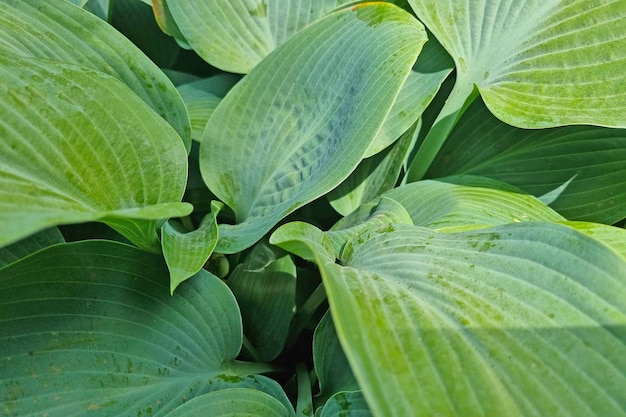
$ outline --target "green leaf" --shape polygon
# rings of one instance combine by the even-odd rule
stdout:
[[[373,416],[361,391],[353,391],[351,392],[340,392],[332,396],[324,406],[319,415],[319,417],[369,417]]]
[[[190,118],[192,131],[191,135],[193,140],[201,142],[204,129],[213,112],[221,100],[232,87],[240,78],[231,74],[220,74],[215,76],[190,82],[177,86],[177,88],[185,103]]]
[[[193,49],[210,64],[225,71],[237,73],[247,73],[273,50],[282,44],[301,29],[317,20],[330,11],[354,0],[317,0],[313,2],[306,0],[215,0],[208,2],[167,1],[170,12],[182,34]]]
[[[205,394],[195,398],[184,404],[168,415],[168,417],[202,417],[206,416],[215,417],[234,417],[238,416],[271,417],[290,417],[294,416],[293,410],[288,409],[275,398],[267,394],[257,390],[248,388],[230,388]]]
[[[609,247],[626,259],[626,229],[601,224],[588,222],[563,222],[564,225],[571,227],[580,232],[584,233],[601,242]]]
[[[387,118],[378,133],[374,141],[370,145],[364,157],[368,157],[380,152],[394,142],[416,122],[439,90],[440,86],[453,69],[454,64],[447,52],[433,37],[429,36],[428,42],[426,42],[419,56],[399,94]]]
[[[309,223],[303,222],[291,222],[281,226],[275,231],[271,235],[269,240],[270,244],[277,246],[308,261],[315,261],[318,257],[326,261],[334,262],[338,253],[335,248],[331,239],[322,231]]]
[[[565,219],[535,197],[525,194],[511,186],[488,178],[472,176],[459,176],[430,180],[424,180],[397,187],[382,196],[396,201],[405,207],[414,224],[443,232],[454,231],[459,227],[485,227],[516,222],[533,221],[559,222]]]
[[[270,362],[283,351],[295,310],[296,282],[296,267],[290,256],[281,250],[274,248],[263,241],[254,246],[246,258],[230,275],[226,281],[237,299],[241,312],[245,335],[254,348],[255,360],[261,362]]]
[[[156,225],[157,220],[186,215],[191,211],[191,206],[180,202],[185,188],[187,163],[185,147],[174,130],[117,80],[104,74],[81,67],[64,65],[46,60],[5,55],[0,56],[0,113],[4,115],[0,129],[0,213],[0,246],[16,241],[37,231],[54,225],[98,220],[109,224],[136,244],[147,249],[160,251]]]
[[[330,313],[326,313],[316,328],[313,339],[313,358],[315,367],[315,371],[318,378],[320,391],[315,400],[324,403],[335,394],[342,391],[352,391],[360,389],[353,374],[347,359],[340,344]]]
[[[9,53],[29,57],[43,58],[70,64],[75,64],[114,76],[126,84],[154,110],[172,125],[188,148],[190,144],[190,131],[189,120],[182,100],[169,80],[150,59],[127,39],[105,22],[90,13],[63,0],[3,0],[0,4],[0,49],[3,55]]]
[[[356,211],[349,216],[344,217],[329,230],[325,234],[332,243],[336,253],[339,254],[338,258],[343,259],[343,252],[345,245],[352,237],[360,235],[367,235],[373,233],[380,233],[393,230],[394,224],[414,224],[410,215],[402,204],[390,198],[383,197],[375,204],[369,204],[362,206],[362,209]],[[313,240],[314,236],[307,236],[308,240]]]
[[[400,139],[383,151],[362,161],[346,180],[327,194],[331,206],[339,213],[345,216],[349,215],[361,205],[372,201],[381,194],[392,189],[396,184],[408,153],[418,130],[418,123],[403,135]]]
[[[221,208],[221,204],[213,201],[211,213],[204,218],[198,229],[186,233],[181,231],[182,227],[171,220],[163,224],[161,228],[161,243],[164,257],[170,272],[170,293],[173,294],[178,285],[198,272],[209,259],[217,243],[218,237],[218,228],[216,218]]]
[[[385,119],[426,38],[422,25],[406,12],[388,3],[368,3],[361,6],[331,14],[299,32],[278,48],[233,88],[216,109],[206,127],[201,148],[201,166],[203,177],[210,189],[235,212],[238,224],[221,226],[217,252],[234,253],[252,245],[289,213],[326,193],[343,181],[357,165]]]
[[[506,123],[521,128],[542,128],[578,124],[588,124],[612,127],[626,127],[626,75],[623,70],[626,60],[626,37],[621,35],[626,24],[626,1],[616,0],[599,4],[594,0],[565,1],[561,0],[471,0],[443,3],[433,0],[409,0],[418,18],[429,28],[456,62],[456,84],[437,121],[421,146],[409,172],[409,181],[421,179],[459,117],[480,93],[491,113]]]
[[[443,234],[415,226],[397,226],[395,231],[352,242],[352,256],[341,266],[327,262],[319,262],[337,331],[351,366],[374,415],[379,416],[485,415],[528,416],[593,416],[622,415],[626,402],[626,320],[626,262],[613,251],[588,236],[561,225],[527,222],[465,233]]]
[[[171,67],[175,62],[181,50],[175,41],[162,32],[155,20],[154,13],[151,5],[146,4],[138,0],[115,0],[110,20],[111,24],[127,38],[140,48],[142,52],[151,59],[154,63],[160,67]]]
[[[548,127],[572,124],[590,124],[614,127],[626,127],[626,117],[622,109],[626,107],[626,75],[623,70],[626,60],[626,37],[622,36],[626,18],[626,2],[619,0],[599,4],[593,0],[581,0],[576,2],[527,0],[469,1],[443,3],[432,0],[408,0],[415,12],[451,55],[456,63],[458,84],[476,85],[490,110],[500,119],[511,125],[528,128]]]
[[[112,13],[113,5],[111,0],[88,0],[82,7],[92,13],[101,19],[105,21],[109,21]],[[123,1],[125,0],[116,0],[116,2]]]
[[[205,271],[181,285],[173,296],[169,296],[169,275],[162,258],[123,244],[106,241],[84,241],[53,246],[0,270],[0,392],[0,409],[11,415],[135,415],[165,416],[192,398],[217,389],[257,384],[244,375],[264,369],[258,365],[234,361],[242,344],[241,320],[234,297],[225,284]]]
[[[626,177],[626,129],[612,129],[589,126],[573,126],[550,129],[532,130],[514,128],[496,119],[478,99],[467,111],[461,119],[427,173],[427,177],[440,177],[459,174],[471,174],[489,177],[514,185],[531,194],[540,196],[571,180],[551,206],[568,219],[591,221],[612,224],[626,217],[626,195],[623,191]]]
[[[57,227],[52,227],[41,231],[0,249],[0,268],[19,260],[33,253],[52,245],[65,242],[65,239]]]

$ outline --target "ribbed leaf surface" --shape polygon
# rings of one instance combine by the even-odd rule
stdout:
[[[219,279],[205,272],[182,285],[172,297],[169,293],[169,275],[162,258],[126,245],[105,241],[84,241],[79,243],[57,245],[0,270],[0,392],[0,409],[6,415],[59,416],[84,416],[92,414],[102,416],[146,415],[164,416],[194,397],[213,390],[251,384],[245,381],[246,365],[234,361],[241,347],[242,339],[241,319],[233,295]]]
[[[349,362],[375,416],[483,416],[622,416],[626,404],[626,262],[612,250],[591,238],[564,226],[529,222],[464,233],[442,234],[414,226],[397,226],[393,232],[354,237],[343,266],[323,261],[319,262],[338,333]]]
[[[584,220],[612,224],[626,217],[626,195],[623,191],[626,186],[626,129],[612,129],[589,126],[573,126],[550,129],[531,130],[515,128],[500,121],[491,115],[483,103],[477,100],[462,117],[426,175],[433,178],[459,174],[470,174],[490,177],[516,186],[538,197],[572,180],[550,206],[570,220]]]
[[[250,246],[266,233],[281,219],[296,209],[326,193],[346,178],[359,162],[384,121],[426,38],[422,25],[406,12],[388,3],[368,3],[361,6],[331,14],[299,32],[259,64],[250,74],[240,81],[222,101],[207,124],[201,148],[201,166],[203,177],[212,192],[233,209],[239,224],[221,228],[217,251],[233,253]]]
[[[75,64],[108,74],[124,82],[155,111],[171,124],[178,133],[188,148],[190,144],[190,127],[188,117],[183,103],[170,81],[149,58],[127,39],[98,17],[63,0],[3,0],[0,4],[0,49],[3,54],[12,53],[27,57],[43,58],[70,64]]]
[[[328,12],[344,4],[353,2],[349,0],[216,0],[201,2],[168,0],[167,4],[173,17],[186,40],[199,55],[212,65],[226,71],[238,73],[247,73],[266,56],[298,31],[321,17]]]
[[[590,124],[614,127],[626,127],[626,74],[623,70],[626,63],[626,0],[599,1],[591,0],[408,0],[416,14],[434,34],[455,61],[460,89],[470,92],[472,83],[476,85],[490,110],[500,119],[511,125],[529,128],[548,127],[572,124]]]
[[[0,224],[3,231],[0,235],[0,247],[51,225],[98,220],[107,222],[138,245],[152,249],[159,247],[154,221],[188,214],[191,206],[180,202],[185,188],[187,163],[185,147],[174,130],[124,85],[110,76],[81,67],[64,65],[46,60],[6,55],[0,55],[0,135]]]

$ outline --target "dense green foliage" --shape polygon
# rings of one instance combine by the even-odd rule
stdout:
[[[5,416],[242,416],[280,417],[399,416],[626,416],[626,144],[626,0],[420,0],[373,2],[342,0],[0,0],[0,413]]]

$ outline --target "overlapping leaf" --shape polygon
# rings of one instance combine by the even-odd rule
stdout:
[[[196,274],[207,262],[217,243],[218,235],[217,217],[222,205],[217,203],[211,203],[212,211],[203,220],[197,229],[192,231],[182,231],[179,225],[171,220],[163,224],[161,228],[161,243],[164,257],[170,271],[170,290],[172,294],[179,284]]]
[[[234,87],[214,112],[206,128],[201,149],[201,166],[203,177],[210,189],[236,213],[238,225],[221,227],[217,251],[230,253],[237,252],[253,244],[287,214],[331,190],[350,174],[361,159],[383,122],[426,39],[423,27],[408,13],[388,3],[370,3],[332,14],[300,31],[257,66],[253,71]]]
[[[457,73],[456,85],[431,131],[422,145],[409,172],[409,179],[413,181],[421,179],[459,117],[479,92],[492,114],[508,124],[524,128],[542,128],[575,124],[589,124],[613,127],[626,127],[626,77],[623,68],[626,63],[626,0],[613,0],[599,4],[594,0],[565,1],[561,0],[468,0],[456,1],[410,0],[409,2],[417,15],[432,32],[454,59]]]
[[[215,0],[207,2],[192,2],[170,1],[165,2],[182,35],[194,50],[203,58],[212,65],[226,71],[238,73],[247,73],[266,56],[298,31],[339,6],[352,2],[352,0]]]
[[[373,415],[369,409],[366,401],[361,391],[353,391],[349,392],[341,392],[332,396],[316,416],[317,417],[370,417]]]
[[[2,55],[0,59],[0,112],[4,115],[0,123],[0,223],[3,231],[0,237],[0,245],[5,245],[44,228],[58,224],[99,220],[107,222],[139,246],[158,250],[155,221],[188,214],[191,208],[188,204],[180,203],[185,187],[187,162],[185,148],[174,130],[117,80],[109,76],[80,67],[53,64],[48,60]]]
[[[239,416],[262,417],[293,417],[294,413],[292,409],[286,407],[273,397],[261,391],[255,389],[245,388],[231,388],[209,393],[193,399],[180,407],[168,415],[170,417],[202,417],[206,416],[215,417],[232,417]]]
[[[178,133],[188,148],[190,141],[190,129],[188,117],[183,102],[169,80],[143,52],[105,22],[90,13],[63,0],[3,0],[0,4],[0,49],[3,55],[10,53],[28,57],[44,58],[69,64],[75,64],[114,76],[126,84],[154,110],[170,123]]]
[[[285,345],[295,310],[296,284],[296,266],[288,254],[262,241],[253,247],[244,261],[229,275],[227,283],[237,298],[241,311],[245,334],[255,352],[255,360],[266,362],[273,360],[281,353]]]
[[[453,230],[458,227],[484,227],[517,222],[532,221],[561,222],[565,219],[535,197],[524,193],[504,183],[481,177],[469,176],[446,177],[438,180],[425,180],[400,186],[382,195],[396,201],[405,207],[415,225],[436,229],[440,231]]]
[[[612,224],[626,217],[626,195],[623,191],[626,186],[626,130],[584,126],[572,126],[552,129],[528,130],[511,127],[492,116],[481,101],[477,100],[460,120],[427,174],[431,178],[459,174],[469,174],[487,176],[516,186],[532,194],[539,196],[571,180],[551,206],[567,218]]]
[[[1,268],[37,251],[56,244],[65,242],[65,239],[57,227],[51,227],[51,228],[43,230],[28,237],[0,249],[0,268]]]
[[[626,382],[626,261],[602,244],[565,226],[527,222],[465,233],[441,234],[415,226],[397,226],[393,232],[356,237],[346,255],[345,266],[319,260],[337,331],[349,361],[374,415],[449,416],[486,415],[529,416],[591,416],[622,415],[626,402],[626,395],[622,388]]]
[[[240,386],[261,388],[268,383],[249,380],[244,375],[255,370],[255,366],[234,361],[242,345],[241,321],[234,297],[220,280],[205,272],[181,286],[173,297],[169,295],[169,274],[162,259],[126,245],[103,241],[85,241],[51,247],[0,270],[0,384],[3,394],[0,400],[0,409],[12,415],[88,415],[91,411],[104,415],[143,415],[164,416],[192,398],[212,390]]]
[[[456,61],[458,83],[476,84],[489,109],[500,119],[515,126],[534,128],[583,123],[626,128],[626,117],[622,109],[626,106],[626,75],[622,69],[626,62],[626,0],[613,0],[600,4],[592,0],[567,1],[559,0],[500,0],[496,1],[480,0],[448,1],[408,0],[415,12]]]

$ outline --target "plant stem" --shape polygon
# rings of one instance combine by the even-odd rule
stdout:
[[[297,387],[298,393],[296,408],[296,417],[311,417],[313,414],[313,406],[311,384],[310,376],[305,366],[301,363],[296,366]]]
[[[287,348],[291,347],[316,311],[327,298],[323,284],[321,282],[305,302],[295,316],[291,327],[289,336],[285,344]]]
[[[478,97],[479,93],[477,89],[473,84],[457,79],[456,83],[433,125],[419,148],[406,174],[406,182],[414,182],[422,179],[431,165],[452,130],[462,115],[472,102]]]

